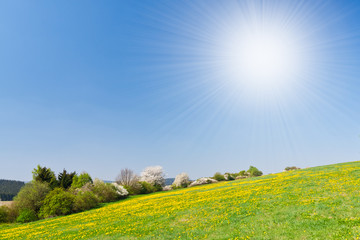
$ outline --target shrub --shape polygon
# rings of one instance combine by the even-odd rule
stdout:
[[[5,206],[0,206],[0,223],[8,222],[8,208]]]
[[[156,184],[154,185],[155,191],[162,191],[162,189],[164,185],[165,184],[162,185]]]
[[[23,223],[31,222],[34,221],[38,220],[38,218],[34,210],[30,209],[22,209],[20,212],[19,216],[17,217],[16,222]]]
[[[217,180],[210,178],[205,177],[198,179],[190,184],[189,187],[201,185],[206,184],[214,183],[218,182]]]
[[[97,197],[99,201],[100,202],[105,203],[103,202],[108,202],[115,201],[117,198],[118,200],[118,195],[114,187],[110,184],[105,183],[102,181],[98,179],[95,179],[92,190]]]
[[[286,171],[296,170],[301,169],[295,166],[291,166],[293,167],[286,167],[285,170]]]
[[[263,173],[255,167],[254,166],[250,166],[247,172],[250,174],[250,177],[254,177],[263,175]]]
[[[80,188],[75,189],[75,192],[82,191],[93,191],[94,187],[94,184],[92,183],[86,183],[85,185]]]
[[[214,179],[218,181],[224,181],[225,180],[224,175],[223,175],[219,172],[218,172],[214,174],[213,179]]]
[[[112,185],[113,185],[115,189],[117,194],[118,194],[119,198],[124,198],[129,195],[128,191],[122,186],[116,183],[112,183]]]
[[[190,180],[188,174],[186,173],[181,173],[176,176],[174,181],[172,185],[174,189],[175,188],[182,188],[186,187],[190,184]]]
[[[225,180],[228,181],[235,180],[235,177],[237,177],[232,175],[234,174],[226,173],[225,173],[224,176]]]
[[[135,194],[139,194],[141,191],[141,185],[139,182],[139,178],[131,169],[125,168],[126,169],[122,169],[116,179],[116,183],[122,186],[127,190],[129,194],[133,195]]]
[[[177,188],[175,186],[175,188],[171,185],[167,185],[163,187],[162,190],[163,191],[167,191],[172,190]]]
[[[142,189],[142,185],[138,182],[137,181],[136,185],[130,186],[124,185],[123,187],[128,191],[129,195],[135,195],[140,194]]]
[[[98,199],[94,193],[90,191],[85,191],[82,190],[78,191],[74,199],[73,210],[73,212],[79,212],[83,211],[88,210],[97,206],[98,204]]]
[[[57,216],[66,215],[71,213],[73,208],[75,196],[69,192],[66,191],[62,188],[56,188],[50,192],[46,197],[43,202],[43,204],[38,215],[44,218]]]
[[[75,188],[79,188],[83,187],[86,183],[91,183],[93,182],[92,179],[88,173],[84,172],[79,175],[74,175],[72,181],[71,187]]]
[[[147,182],[143,181],[139,183],[141,184],[141,189],[140,193],[142,194],[145,194],[155,192],[157,191],[157,188],[153,185]]]
[[[247,175],[245,170],[243,170],[239,172],[239,176],[243,176]]]
[[[156,188],[161,190],[161,189],[165,182],[165,176],[163,172],[163,168],[160,166],[151,166],[153,167],[148,167],[141,173],[141,177],[140,180],[144,182],[147,182],[155,186],[156,186]]]
[[[10,205],[8,205],[6,211],[7,209],[7,221],[10,222],[15,222],[17,218],[19,215],[19,211],[15,204],[13,203]]]
[[[235,178],[239,176],[239,173],[232,173],[230,175],[235,179],[237,179]]]
[[[40,210],[42,203],[46,196],[50,191],[51,190],[48,183],[46,182],[41,182],[35,181],[25,184],[25,185],[14,199],[14,202],[16,206],[20,211],[24,209],[33,210],[36,214]]]

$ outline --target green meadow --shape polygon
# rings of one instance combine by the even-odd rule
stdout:
[[[360,232],[360,162],[351,162],[285,172],[258,177],[217,183],[188,188],[131,197],[88,211],[67,216],[52,218],[24,224],[0,224],[0,239],[359,239]]]

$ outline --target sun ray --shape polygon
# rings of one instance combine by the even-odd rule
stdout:
[[[185,95],[190,98],[180,98],[181,108],[170,110],[168,115],[159,120],[161,131],[181,134],[186,127],[198,125],[190,130],[198,137],[192,141],[188,141],[190,146],[198,144],[200,140],[211,141],[210,134],[226,132],[234,133],[235,139],[243,144],[241,150],[247,153],[248,158],[258,158],[256,145],[274,154],[279,151],[292,158],[301,157],[302,148],[300,142],[307,146],[306,138],[311,135],[298,126],[294,118],[301,118],[304,128],[316,126],[318,136],[328,134],[324,118],[332,113],[343,121],[353,125],[357,115],[352,111],[344,112],[347,106],[337,106],[338,99],[348,95],[349,90],[346,83],[358,69],[358,60],[353,53],[351,60],[346,51],[353,51],[348,47],[357,44],[359,37],[359,29],[345,30],[342,22],[351,9],[350,4],[337,12],[333,2],[325,1],[272,1],[207,1],[187,2],[181,7],[177,4],[168,3],[168,11],[156,12],[169,21],[157,21],[161,32],[166,32],[165,37],[157,39],[153,34],[146,43],[150,58],[156,53],[155,63],[152,57],[147,66],[151,79],[163,79],[165,87],[163,91],[168,93],[163,96],[164,101]],[[360,99],[352,93],[351,100]],[[150,21],[144,25],[154,27]],[[155,14],[148,13],[155,18]]]

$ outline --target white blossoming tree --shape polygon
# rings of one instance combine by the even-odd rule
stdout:
[[[122,186],[118,184],[115,182],[111,184],[114,186],[115,186],[116,192],[120,197],[125,197],[129,195],[128,191]]]
[[[173,186],[177,188],[182,187],[186,187],[188,186],[190,182],[189,177],[187,173],[180,173],[182,174],[178,174],[175,179],[173,183]]]
[[[155,185],[159,186],[163,186],[165,182],[165,175],[161,166],[150,166],[146,168],[145,168],[141,175],[140,181],[148,182],[149,183],[155,186]]]

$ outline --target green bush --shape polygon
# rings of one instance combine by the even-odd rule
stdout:
[[[235,178],[239,176],[239,173],[231,173],[231,176],[235,179],[237,179]]]
[[[23,187],[21,189],[17,196],[14,198],[14,202],[16,206],[17,210],[18,208],[21,213],[21,210],[26,209],[32,210],[37,214],[40,209],[42,205],[42,201],[45,199],[46,195],[50,192],[51,188],[50,188],[48,183],[46,182],[34,181],[29,183],[28,183]]]
[[[91,183],[93,182],[92,179],[88,173],[84,172],[79,175],[74,175],[72,181],[71,187],[75,188],[79,188],[83,187],[86,183]]]
[[[246,175],[246,171],[244,170],[243,170],[239,172],[239,176],[245,176]]]
[[[295,166],[291,166],[293,167],[286,167],[285,170],[286,171],[296,170],[301,169]]]
[[[129,195],[135,195],[140,194],[142,189],[142,185],[139,183],[135,185],[134,183],[132,186],[125,185],[123,186],[129,193]]]
[[[224,174],[223,176],[220,172],[216,172],[213,177],[213,179],[217,180],[218,181],[225,181],[225,179]]]
[[[19,216],[17,217],[16,222],[23,223],[31,222],[34,221],[38,220],[38,218],[34,210],[30,209],[22,209],[20,212]]]
[[[184,188],[185,188],[190,184],[184,185],[186,184],[178,186],[174,184],[172,184],[171,187],[172,190]]]
[[[8,208],[5,206],[0,206],[0,223],[8,222]]]
[[[0,223],[5,222],[15,222],[17,217],[19,216],[18,208],[16,208],[14,204],[9,204],[11,205],[0,206]]]
[[[145,194],[155,192],[157,191],[157,188],[151,184],[147,182],[143,181],[139,183],[141,184],[141,189],[140,193],[142,194]]]
[[[62,188],[56,188],[50,192],[46,197],[43,202],[43,204],[38,215],[43,218],[66,215],[71,213],[73,208],[75,196],[69,192],[66,191]]]
[[[250,177],[254,177],[263,175],[263,173],[255,167],[254,166],[250,166],[247,172],[250,174]]]
[[[155,184],[153,185],[155,189],[155,193],[157,191],[162,191],[163,186],[159,184]]]
[[[94,193],[90,191],[78,191],[74,199],[73,210],[73,212],[79,212],[83,211],[88,210],[97,206],[98,204],[98,199]]]
[[[235,180],[236,176],[232,176],[234,175],[230,173],[225,173],[224,176],[225,180],[229,181],[234,180]]]
[[[8,206],[7,212],[8,222],[15,222],[17,218],[19,215],[19,210],[15,205],[15,204],[10,205],[12,206]]]
[[[117,193],[115,188],[111,184],[105,183],[102,181],[98,179],[95,179],[92,190],[93,192],[101,203],[114,201],[118,199],[119,197],[119,195]]]

